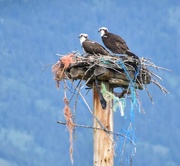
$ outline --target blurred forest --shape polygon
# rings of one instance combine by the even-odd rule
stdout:
[[[71,164],[69,157],[69,133],[65,126],[57,124],[57,120],[64,121],[63,109],[64,105],[63,100],[63,85],[57,90],[51,71],[51,66],[42,71],[43,67],[40,62],[46,65],[55,63],[58,59],[57,53],[62,55],[75,50],[82,51],[78,38],[80,33],[85,33],[89,34],[89,38],[102,44],[101,38],[97,31],[99,27],[106,26],[110,31],[119,35],[125,39],[130,49],[140,57],[150,58],[157,65],[173,70],[173,72],[160,71],[156,71],[163,79],[162,84],[171,92],[166,96],[155,86],[148,86],[149,90],[153,97],[155,105],[152,105],[147,94],[143,92],[139,92],[145,114],[137,110],[135,116],[137,152],[133,159],[133,165],[144,166],[180,166],[179,152],[180,140],[180,113],[179,109],[180,91],[178,87],[180,80],[180,71],[178,67],[180,60],[180,4],[179,0],[164,0],[160,1],[154,0],[149,0],[145,1],[139,0],[134,1],[128,0],[100,0],[84,1],[76,0],[72,1],[54,0],[0,0],[0,84],[0,165],[5,166],[48,166],[52,165],[65,166],[70,166]],[[93,162],[93,131],[86,129],[77,128],[74,143],[74,165],[82,165],[91,166]],[[79,99],[76,114],[76,121],[80,124],[92,125],[92,119],[83,101]],[[121,117],[119,112],[114,112],[115,120],[115,129],[120,130],[126,122],[125,117]],[[119,164],[119,155],[120,147],[117,146],[116,150],[115,165]],[[92,103],[92,95],[90,91],[86,97],[88,102]]]

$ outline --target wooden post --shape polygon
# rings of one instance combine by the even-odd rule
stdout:
[[[98,130],[94,129],[94,166],[113,166],[114,164],[114,145],[112,139],[113,141],[113,135],[108,135],[105,131],[101,130]],[[95,86],[94,84],[93,89],[93,96],[94,114],[100,121],[104,127],[108,130],[113,131],[113,116],[112,105],[112,101],[107,101],[107,106],[105,110],[103,110],[101,105],[100,102],[99,96]],[[112,92],[112,88],[110,86],[108,82],[102,82],[105,84],[106,88],[109,92]],[[92,125],[96,128],[100,128],[101,127],[97,121],[98,120],[94,119],[94,124]]]

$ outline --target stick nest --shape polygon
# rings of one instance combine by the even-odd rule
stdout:
[[[137,59],[137,58],[126,56],[109,55],[111,56],[84,54],[86,55],[81,55],[77,53],[70,53],[60,58],[57,63],[53,65],[52,70],[55,79],[57,83],[57,87],[59,87],[59,83],[64,79],[69,80],[69,79],[74,80],[80,79],[81,80],[85,80],[87,86],[92,87],[93,80],[97,79],[100,81],[107,81],[113,87],[119,87],[125,89],[127,89],[129,85],[132,80],[135,84],[135,88],[141,90],[145,89],[145,85],[152,83],[158,86],[165,94],[169,92],[157,81],[162,79],[153,72],[149,70],[149,68],[162,69],[167,70],[167,69],[157,66],[148,59],[142,58]]]

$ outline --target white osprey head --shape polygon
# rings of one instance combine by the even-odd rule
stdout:
[[[82,44],[83,42],[88,39],[88,34],[81,33],[79,36],[80,42],[82,46]]]
[[[100,28],[99,28],[98,32],[100,32],[101,38],[107,31],[108,33],[108,29],[106,27],[102,27]]]

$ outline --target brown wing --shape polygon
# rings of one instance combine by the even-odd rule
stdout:
[[[96,54],[109,55],[109,52],[102,46],[98,43],[90,40],[87,40],[82,43],[84,50],[88,53],[92,54]]]
[[[114,41],[114,43],[117,47],[122,49],[125,50],[129,50],[129,49],[126,43],[120,36],[110,33],[110,34],[112,37]]]
[[[125,54],[127,50],[129,50],[128,46],[127,46],[125,41],[120,37],[116,35],[111,33],[108,33],[103,36],[102,37],[103,42],[106,47],[111,51],[114,53],[119,54]]]

